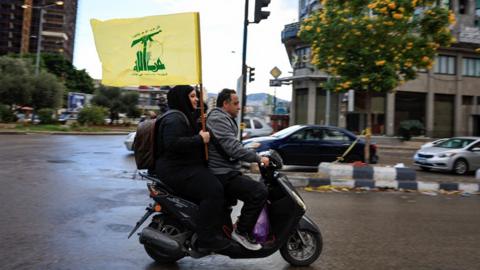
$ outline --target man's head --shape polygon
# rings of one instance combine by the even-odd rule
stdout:
[[[217,107],[221,108],[228,113],[231,117],[235,117],[237,116],[240,109],[239,99],[235,91],[231,89],[224,89],[218,94],[217,101]]]

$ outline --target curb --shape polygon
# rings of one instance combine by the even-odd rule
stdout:
[[[384,181],[362,180],[334,180],[319,178],[313,178],[297,176],[287,176],[294,187],[302,188],[305,187],[313,187],[330,186],[338,188],[388,188],[398,190],[402,190],[435,191],[445,190],[446,191],[461,191],[471,193],[480,192],[480,183],[443,183],[419,181],[411,181],[407,180],[401,181]],[[257,181],[260,177],[260,174],[244,173]]]
[[[446,191],[460,191],[472,193],[480,192],[480,183],[439,183],[435,182],[413,181],[383,181],[361,180],[333,180],[317,178],[310,178],[307,185],[311,187],[330,186],[348,188],[359,188],[363,187],[368,188],[389,188],[397,190],[402,190],[435,191],[445,190]]]
[[[318,172],[321,177],[332,180],[332,181],[339,180],[369,181],[416,181],[416,172],[414,169],[403,167],[400,168],[392,167],[354,166],[349,164],[341,164],[322,162],[318,168]]]

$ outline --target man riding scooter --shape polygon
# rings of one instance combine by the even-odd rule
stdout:
[[[209,143],[209,158],[208,162],[210,171],[219,179],[223,186],[225,195],[229,198],[238,199],[244,202],[236,228],[232,233],[232,238],[248,249],[253,250],[258,250],[262,247],[251,234],[260,213],[267,199],[268,192],[264,184],[256,181],[247,176],[243,175],[240,171],[241,166],[240,161],[251,162],[256,162],[268,166],[270,160],[266,157],[260,157],[255,151],[244,148],[241,143],[237,138],[238,128],[235,118],[240,110],[239,99],[234,90],[228,89],[224,89],[218,94],[217,103],[217,108],[213,109],[208,115],[207,120],[207,127],[211,135],[211,139]]]

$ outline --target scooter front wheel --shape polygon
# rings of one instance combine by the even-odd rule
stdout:
[[[283,258],[289,263],[293,266],[307,266],[314,262],[318,258],[321,253],[323,245],[323,241],[320,232],[316,233],[306,230],[298,230],[290,236],[285,244],[280,248],[280,252]]]

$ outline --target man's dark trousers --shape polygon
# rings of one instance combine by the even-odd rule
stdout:
[[[256,181],[247,176],[241,174],[241,172],[231,172],[227,174],[216,175],[224,187],[224,193],[227,198],[227,202],[231,198],[240,200],[244,202],[237,225],[237,230],[240,232],[246,232],[251,234],[260,213],[266,202],[268,194],[268,190],[264,184]]]

